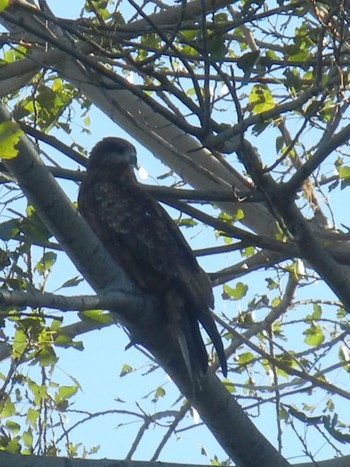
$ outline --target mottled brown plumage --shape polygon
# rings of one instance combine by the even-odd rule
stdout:
[[[136,160],[136,151],[133,145],[123,139],[110,137],[102,140],[92,150],[86,175],[81,185],[78,201],[80,211],[111,254],[130,277],[137,287],[143,291],[154,295],[159,299],[172,331],[176,333],[190,376],[196,379],[207,371],[208,357],[201,335],[198,322],[201,323],[212,340],[218,354],[223,373],[227,375],[227,363],[221,339],[210,311],[214,302],[209,276],[202,270],[180,231],[167,213],[154,198],[149,195],[136,180],[133,170]]]

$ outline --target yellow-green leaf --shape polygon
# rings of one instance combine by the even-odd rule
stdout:
[[[15,122],[7,121],[0,124],[0,157],[3,159],[11,159],[17,157],[18,151],[15,146],[18,142],[23,132]]]
[[[163,387],[158,387],[155,392],[153,400],[154,402],[158,401],[158,400],[166,395],[166,393]]]
[[[34,429],[37,429],[37,422],[39,415],[39,411],[29,407],[27,412],[26,423],[31,425]]]
[[[14,434],[18,434],[20,430],[21,427],[20,426],[18,423],[12,420],[7,420],[5,424],[8,429]]]
[[[270,90],[266,85],[259,84],[253,86],[249,96],[249,103],[252,110],[252,113],[257,114],[273,109],[275,106],[275,102]]]
[[[10,0],[0,0],[0,14],[3,11],[9,6]]]
[[[238,364],[240,365],[244,365],[249,363],[253,361],[254,359],[254,355],[252,354],[253,353],[248,351],[241,353],[238,357]]]
[[[120,373],[120,377],[121,377],[125,376],[133,371],[133,368],[128,364],[124,364],[122,368]]]
[[[15,408],[14,404],[7,396],[6,401],[3,405],[2,403],[2,409],[0,413],[0,418],[4,418],[9,417],[14,415],[16,411]]]
[[[12,351],[12,358],[17,359],[21,358],[26,349],[27,345],[27,341],[25,333],[20,329],[17,329],[14,336]]]
[[[306,336],[304,340],[305,343],[312,346],[316,347],[320,345],[324,340],[325,338],[321,327],[317,324],[312,324],[309,328],[305,330],[303,334]]]
[[[238,282],[235,286],[234,288],[229,286],[226,284],[224,284],[223,289],[223,296],[225,299],[229,299],[238,300],[242,298],[246,295],[248,289],[248,285],[241,283],[243,282]]]
[[[100,324],[107,324],[112,322],[112,318],[110,313],[107,313],[102,310],[86,310],[84,311],[79,313],[79,317],[80,317],[82,321],[93,321]]]
[[[22,437],[22,439],[26,447],[31,448],[32,448],[33,442],[33,436],[31,428],[28,428],[27,430],[23,432]]]

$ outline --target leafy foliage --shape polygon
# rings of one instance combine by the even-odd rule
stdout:
[[[175,192],[161,199],[183,212],[178,223],[201,256],[206,256],[216,290],[216,308],[229,358],[230,372],[224,385],[248,413],[274,423],[269,439],[287,458],[303,454],[314,462],[320,445],[327,444],[327,457],[348,453],[348,404],[349,342],[348,296],[349,232],[346,198],[350,180],[349,149],[348,19],[350,12],[345,2],[239,1],[216,10],[210,2],[200,2],[201,8],[195,14],[175,2],[144,2],[142,8],[132,1],[124,1],[86,0],[74,22],[45,11],[46,28],[41,31],[5,17],[8,10],[27,7],[0,1],[1,18],[9,31],[2,43],[1,71],[19,64],[35,63],[24,83],[11,86],[4,99],[15,121],[0,123],[0,150],[2,158],[11,164],[17,158],[20,136],[30,135],[36,147],[74,203],[85,158],[90,129],[95,133],[102,117],[95,112],[95,105],[148,147],[168,166],[166,173],[147,156],[140,162],[151,165],[152,176],[171,187],[190,185],[203,191],[200,208],[179,203]],[[50,312],[43,307],[14,304],[0,307],[1,341],[7,360],[1,374],[0,449],[14,452],[77,456],[95,453],[99,448],[86,446],[70,437],[75,427],[115,409],[93,413],[81,411],[71,430],[66,428],[65,419],[76,414],[72,404],[79,404],[80,386],[75,377],[58,375],[62,353],[84,348],[69,326],[93,330],[112,324],[111,315],[99,310],[79,311],[70,322],[63,311]],[[1,167],[0,269],[2,290],[14,292],[52,292],[74,288],[85,293],[83,279],[76,271],[69,277],[61,263],[68,260],[34,206],[25,202],[26,189],[17,184],[5,165]],[[126,427],[131,419],[140,422],[128,455],[132,456],[151,425],[160,437],[196,428],[187,403],[180,399],[173,405],[174,387],[156,380],[158,366],[153,359],[132,358],[121,366],[118,382],[130,381],[141,390],[146,409],[124,411],[121,426]],[[116,386],[116,400],[121,404],[132,395]],[[214,466],[224,461],[224,453],[211,455]],[[53,63],[43,61],[51,52],[61,54]],[[27,20],[35,18],[35,10],[25,10]],[[163,445],[153,448],[159,458]],[[214,197],[213,190],[227,198]],[[161,411],[164,403],[172,410]]]

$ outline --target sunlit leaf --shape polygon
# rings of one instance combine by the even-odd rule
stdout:
[[[325,337],[321,327],[318,324],[314,323],[307,329],[302,333],[306,336],[304,340],[305,343],[312,346],[318,346],[323,343]]]
[[[224,298],[230,298],[228,299],[238,300],[244,297],[246,294],[248,290],[248,286],[247,285],[242,283],[243,282],[237,282],[236,286],[234,287],[230,287],[229,285],[225,284],[223,286],[223,294]]]
[[[9,121],[5,121],[7,122],[0,123],[0,157],[3,159],[11,159],[15,158],[18,154],[18,149],[15,147],[23,133],[19,126],[15,122]]]
[[[157,402],[160,398],[163,398],[166,394],[166,392],[163,387],[158,387],[154,393],[153,402]]]
[[[249,363],[254,360],[255,357],[254,356],[251,352],[243,352],[238,356],[238,360],[237,363],[241,365],[243,365]]]
[[[122,367],[121,371],[120,372],[120,376],[123,377],[132,372],[133,372],[133,368],[128,364],[124,364]]]
[[[12,453],[19,453],[21,449],[21,446],[19,442],[19,440],[16,436],[16,438],[14,438],[8,443],[6,447],[6,451]]]
[[[181,218],[178,223],[179,226],[189,227],[193,227],[197,225],[199,223],[192,218]]]
[[[21,426],[16,422],[12,420],[7,420],[5,424],[8,429],[14,434],[18,434],[18,433],[20,430]]]
[[[35,269],[38,273],[42,275],[50,269],[56,261],[57,257],[57,254],[51,251],[45,253],[35,267]]]
[[[322,314],[322,310],[321,306],[317,303],[315,303],[313,304],[313,308],[312,319],[313,319],[317,320],[321,318]]]
[[[22,437],[23,442],[26,447],[31,448],[33,444],[33,434],[31,428],[28,428],[27,430],[23,432]]]
[[[266,85],[258,84],[253,86],[251,91],[249,95],[249,102],[252,112],[256,114],[270,110],[275,107],[275,102],[270,90]]]
[[[81,321],[88,320],[93,321],[97,323],[104,324],[106,324],[112,322],[111,314],[102,310],[86,310],[82,312],[79,312],[79,317],[83,320]]]
[[[29,424],[35,429],[37,429],[37,424],[38,418],[40,414],[38,410],[34,409],[31,407],[29,407],[27,411],[26,422],[28,426]]]
[[[21,358],[27,347],[27,339],[25,334],[22,329],[16,329],[13,341],[12,350],[12,357],[13,359],[17,359]]]
[[[10,0],[0,0],[0,13],[6,9],[9,5],[10,4]]]
[[[62,402],[66,401],[77,393],[78,389],[79,389],[78,386],[60,386],[54,397],[56,405],[60,406],[60,410],[64,409],[63,408]],[[66,408],[68,407],[63,407]]]
[[[338,173],[341,180],[341,189],[343,189],[350,184],[350,166],[344,165],[342,165],[337,167]]]
[[[16,412],[14,403],[13,403],[9,397],[7,397],[6,396],[5,401],[6,402],[2,401],[1,406],[0,418],[4,418],[9,417],[15,415]]]

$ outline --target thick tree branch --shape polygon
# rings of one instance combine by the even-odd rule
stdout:
[[[114,313],[121,323],[128,328],[134,342],[141,344],[151,351],[179,388],[197,410],[203,420],[229,456],[241,466],[260,467],[275,465],[285,466],[289,465],[255,427],[239,405],[214,374],[210,370],[201,382],[201,389],[194,394],[192,385],[189,379],[176,342],[164,323],[160,312],[152,301],[145,299],[142,313],[128,309],[121,313]],[[125,275],[101,246],[97,239],[66,197],[45,165],[41,162],[27,138],[23,137],[18,145],[19,153],[14,159],[6,160],[5,163],[48,227],[62,245],[74,263],[97,292],[118,291],[137,292]],[[0,122],[8,121],[10,117],[4,107],[0,107]],[[84,246],[80,240],[84,238]],[[252,437],[255,441],[252,447]]]
[[[344,128],[330,138],[325,138],[312,156],[300,167],[295,175],[285,185],[286,192],[290,194],[296,193],[300,188],[304,182],[320,165],[329,155],[339,147],[350,139],[350,125],[346,125]]]
[[[245,189],[241,175],[237,172],[228,170],[194,139],[188,134],[179,129],[141,99],[142,95],[136,97],[130,90],[130,85],[126,89],[116,88],[116,84],[112,74],[102,79],[86,66],[82,67],[78,62],[65,53],[57,50],[55,55],[51,49],[47,52],[40,50],[36,57],[35,65],[39,70],[41,62],[47,66],[49,62],[64,76],[75,85],[98,107],[115,122],[174,170],[191,185],[196,188],[209,190],[226,189],[231,189],[232,185],[239,189]],[[271,231],[272,224],[270,215],[264,206],[252,203],[244,208],[245,214],[243,222],[257,232],[266,233]],[[232,213],[236,210],[235,203],[217,203],[222,209]],[[71,47],[73,56],[75,56],[75,51],[81,49],[82,45],[78,43]],[[11,11],[16,17],[16,4],[12,4]],[[32,56],[36,52],[33,45]],[[25,21],[30,22],[29,14]],[[36,22],[34,29],[39,27]],[[30,57],[23,60],[31,61]]]
[[[31,291],[25,292],[0,289],[0,306],[5,307],[23,307],[56,309],[62,311],[81,311],[99,309],[111,309],[122,313],[126,308],[133,313],[137,312],[142,309],[144,300],[134,294],[122,292],[110,292],[106,294],[77,296],[67,296],[50,293],[45,293],[37,291]]]
[[[54,457],[53,456],[47,457],[31,455],[25,456],[18,454],[12,454],[1,450],[0,455],[0,462],[7,467],[26,467],[30,466],[41,467],[158,467],[162,464],[162,467],[211,467],[203,464],[199,465],[193,464],[190,465],[186,464],[171,463],[163,462],[161,463],[152,461],[148,462],[144,461],[118,460],[111,460],[105,459],[99,460],[77,459],[73,459]],[[350,460],[350,456],[343,456],[345,457],[316,462],[319,467],[348,467]],[[302,463],[294,464],[295,467],[314,467],[315,463]],[[275,463],[273,467],[278,466]]]
[[[287,229],[286,233],[290,233],[300,252],[301,257],[306,259],[309,263],[319,275],[328,285],[342,302],[347,311],[350,311],[350,278],[349,271],[338,264],[324,247],[322,243],[312,230],[296,205],[293,198],[294,192],[285,191],[284,188],[278,185],[269,174],[264,173],[259,157],[256,151],[248,141],[244,140],[238,150],[239,156],[246,166],[248,171],[254,180],[259,190],[266,198],[271,210],[278,221],[284,223],[280,226]]]

